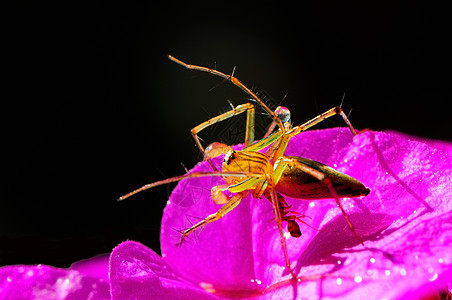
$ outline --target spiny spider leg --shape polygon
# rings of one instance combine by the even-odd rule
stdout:
[[[284,128],[282,122],[268,106],[263,103],[261,99],[253,92],[234,76],[225,74],[219,71],[205,67],[195,65],[191,65],[184,62],[168,54],[169,59],[179,64],[188,69],[198,70],[212,74],[223,78],[230,81],[241,89],[254,99],[258,103],[260,104],[263,109],[267,112],[278,125],[284,133]]]

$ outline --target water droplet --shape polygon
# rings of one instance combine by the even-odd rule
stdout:
[[[337,168],[337,164],[333,164],[333,167],[336,168]]]
[[[370,261],[372,264],[376,262],[375,258],[371,257],[373,258],[370,258]]]
[[[438,261],[438,263],[442,264],[444,261],[442,258],[439,258]]]
[[[362,277],[358,275],[354,277],[354,281],[357,283],[363,282],[362,281]]]
[[[390,270],[385,270],[385,272],[384,272],[386,276],[390,276],[391,272]]]
[[[341,278],[337,278],[336,281],[337,285],[341,285],[342,283],[342,279]]]
[[[12,282],[12,279],[9,275],[6,280],[9,282]]]
[[[436,274],[432,274],[434,275],[430,278],[429,277],[429,281],[435,281],[438,277],[438,273],[434,273]]]
[[[314,202],[310,202],[309,205],[309,207],[315,207],[315,203]]]
[[[260,281],[262,280],[257,279],[256,282],[259,286],[262,282]]]
[[[201,282],[199,284],[201,288],[203,288],[206,292],[211,293],[215,293],[216,291],[214,287],[211,283]]]
[[[338,265],[341,265],[342,263],[341,259],[340,261],[339,259],[337,262]]]
[[[285,239],[287,239],[291,236],[290,233],[291,232],[284,232],[283,236],[284,236]]]
[[[27,274],[25,274],[29,277],[32,277],[34,274],[33,270],[31,270],[27,271]]]
[[[400,271],[400,275],[402,276],[406,276],[407,272],[406,269],[402,268]]]

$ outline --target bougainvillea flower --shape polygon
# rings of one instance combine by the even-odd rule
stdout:
[[[60,300],[64,299],[71,300],[89,299],[96,300],[105,300],[110,299],[110,289],[108,275],[108,256],[102,255],[73,264],[70,269],[61,269],[43,265],[27,266],[23,265],[17,266],[9,266],[0,268],[0,299],[17,300]]]
[[[266,199],[245,198],[236,208],[221,219],[196,232],[180,246],[180,230],[218,210],[219,206],[210,200],[210,187],[224,183],[220,177],[207,177],[181,181],[174,190],[164,211],[161,232],[162,257],[140,243],[129,241],[121,244],[112,251],[109,264],[110,290],[112,299],[352,299],[413,299],[435,295],[447,290],[452,283],[452,170],[451,143],[418,139],[401,134],[368,131],[353,137],[347,129],[336,128],[302,133],[291,140],[285,155],[301,156],[322,162],[359,180],[371,190],[368,196],[341,200],[358,234],[363,238],[365,245],[361,245],[351,232],[334,200],[310,201],[286,198],[293,210],[310,217],[303,220],[310,226],[301,225],[302,235],[299,239],[287,236],[288,253],[294,270],[301,281],[294,285],[286,268],[271,205]],[[44,274],[48,271],[47,277],[35,277],[33,285],[21,284],[18,288],[47,285],[52,287],[60,277],[72,282],[68,275],[51,275],[62,270],[45,267]],[[21,281],[11,276],[21,267],[6,267],[0,270],[0,291],[4,291]],[[192,171],[211,171],[209,164],[200,163]],[[86,268],[64,270],[86,275]],[[92,277],[103,278],[91,272]]]
[[[247,297],[257,299],[354,299],[365,297],[371,299],[406,299],[405,295],[416,291],[417,295],[437,293],[452,282],[452,158],[446,153],[428,145],[429,141],[414,140],[404,135],[368,131],[353,137],[348,129],[334,129],[305,132],[292,139],[285,155],[302,156],[322,162],[359,180],[371,189],[371,193],[366,197],[343,199],[342,203],[358,233],[365,240],[365,246],[360,245],[347,226],[339,209],[332,200],[310,201],[286,198],[292,209],[310,217],[304,220],[311,226],[301,226],[303,234],[300,238],[287,237],[288,252],[292,265],[301,280],[296,286],[285,280],[291,278],[286,269],[270,202],[264,199],[245,198],[236,208],[221,219],[196,232],[191,239],[180,245],[180,230],[219,209],[210,199],[210,187],[224,183],[220,177],[199,178],[181,181],[173,191],[164,212],[161,231],[162,259],[141,244],[133,242],[123,243],[113,251],[110,262],[112,293],[120,299],[133,295],[141,299],[220,299]],[[192,171],[211,171],[208,164],[200,163]]]

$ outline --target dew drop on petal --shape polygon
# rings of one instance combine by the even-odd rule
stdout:
[[[12,278],[9,276],[6,278],[7,282],[12,282]]]
[[[436,274],[432,274],[434,275],[430,278],[429,277],[429,281],[435,281],[438,277],[438,273],[434,273]]]
[[[208,293],[215,293],[216,291],[212,284],[210,283],[200,282],[199,284],[201,288],[205,290]]]
[[[341,278],[337,278],[336,281],[337,285],[341,285],[342,283],[342,279]]]
[[[385,270],[384,274],[387,276],[390,276],[391,272],[390,270]]]
[[[402,268],[401,270],[400,268],[400,275],[402,276],[406,276],[407,272],[406,269]]]
[[[375,258],[371,257],[373,258],[370,258],[370,261],[372,264],[376,262]]]
[[[442,264],[444,261],[442,258],[439,258],[438,261],[438,263]]]
[[[357,283],[363,282],[362,281],[362,277],[358,275],[354,277],[354,281]]]
[[[310,202],[309,205],[309,207],[315,207],[315,202]]]
[[[340,261],[339,259],[337,262],[338,265],[341,265],[342,263],[341,259]]]

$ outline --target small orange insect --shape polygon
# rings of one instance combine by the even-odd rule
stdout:
[[[308,200],[334,198],[344,217],[348,226],[359,241],[363,243],[360,237],[355,230],[340,202],[340,197],[356,197],[368,195],[370,191],[361,183],[355,179],[323,164],[306,158],[283,155],[291,138],[324,120],[334,115],[339,114],[348,126],[353,136],[357,133],[340,107],[335,107],[305,123],[294,127],[290,124],[290,111],[284,107],[278,107],[274,112],[270,109],[249,89],[233,76],[209,68],[187,64],[169,55],[171,60],[187,68],[207,72],[225,78],[243,90],[265,110],[273,120],[266,135],[259,141],[254,142],[254,106],[249,103],[238,106],[227,112],[200,124],[191,130],[197,145],[213,168],[213,172],[195,172],[166,179],[146,185],[119,198],[123,200],[137,193],[156,186],[191,178],[210,176],[221,176],[226,183],[211,188],[211,197],[214,203],[223,205],[220,209],[182,232],[181,243],[189,235],[207,224],[218,220],[231,211],[250,193],[256,198],[266,197],[272,204],[275,218],[277,224],[286,265],[294,280],[298,278],[293,271],[288,257],[286,244],[283,232],[282,221],[287,222],[289,232],[294,238],[302,235],[297,221],[302,222],[303,215],[290,211],[291,207],[285,201],[283,195],[302,200]],[[198,133],[207,127],[219,122],[237,115],[247,111],[247,121],[244,146],[243,150],[233,150],[230,146],[220,143],[213,143],[205,149],[201,145]],[[220,155],[224,155],[222,170],[218,171],[209,160]],[[278,126],[278,130],[272,133],[274,126]],[[225,191],[232,193],[230,197],[226,195]],[[268,147],[265,153],[258,152]]]

